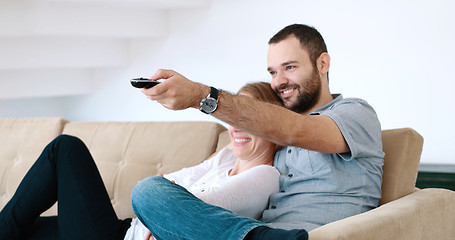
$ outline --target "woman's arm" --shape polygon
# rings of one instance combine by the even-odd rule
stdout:
[[[190,190],[193,194],[205,202],[214,205],[219,206],[232,211],[242,216],[258,219],[262,216],[263,210],[267,208],[270,194],[274,193],[279,191],[279,172],[273,167],[269,165],[259,165],[239,174],[229,177],[221,182],[216,182],[204,188],[203,191],[194,191]]]
[[[165,178],[178,184],[187,189],[208,172],[219,165],[221,160],[226,154],[226,150],[222,149],[220,152],[199,164],[195,166],[181,169],[181,170],[171,173],[163,175]]]

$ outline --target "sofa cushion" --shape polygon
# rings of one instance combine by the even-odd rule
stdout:
[[[119,218],[133,217],[130,196],[132,189],[138,181],[148,176],[175,171],[185,167],[196,165],[204,160],[216,150],[219,133],[226,130],[222,125],[212,122],[71,122],[66,124],[63,133],[76,136],[82,139],[90,150],[100,171],[115,210]]]
[[[0,179],[3,179],[0,183],[0,208],[1,210],[14,193],[23,177],[31,166],[36,160],[46,145],[61,133],[66,120],[59,118],[31,118],[29,119],[0,119]]]

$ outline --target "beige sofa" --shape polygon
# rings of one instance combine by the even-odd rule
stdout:
[[[115,210],[120,218],[133,217],[130,199],[131,190],[137,181],[148,176],[172,171],[197,164],[230,142],[226,128],[214,122],[71,122],[58,118],[37,118],[35,119],[0,119],[0,207],[3,207],[12,195],[23,176],[47,143],[60,134],[68,134],[77,136],[83,140],[89,148],[99,168]],[[414,187],[423,143],[423,138],[415,131],[410,129],[383,130],[384,149],[386,153],[384,169],[383,194],[380,206],[374,210],[325,225],[310,232],[310,240],[371,239],[455,239],[455,192],[443,189],[426,189],[420,190]],[[56,214],[55,206],[44,214]]]

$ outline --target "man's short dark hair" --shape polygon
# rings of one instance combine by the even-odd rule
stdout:
[[[281,30],[277,33],[269,40],[268,44],[274,44],[279,42],[287,38],[292,35],[293,35],[299,40],[301,45],[303,49],[307,50],[311,61],[316,67],[316,60],[322,53],[327,52],[327,48],[323,38],[321,34],[313,27],[307,25],[301,24],[294,24],[286,27]]]

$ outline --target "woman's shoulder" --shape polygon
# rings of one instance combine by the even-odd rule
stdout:
[[[265,177],[271,177],[269,178],[275,177],[279,177],[280,175],[279,171],[273,166],[271,165],[261,164],[263,165],[258,165],[247,170],[241,173],[250,174],[260,174],[264,176]]]
[[[208,160],[214,161],[212,162],[216,165],[232,164],[233,165],[236,160],[236,158],[233,153],[231,149],[224,147],[226,148],[221,149],[218,153]]]

